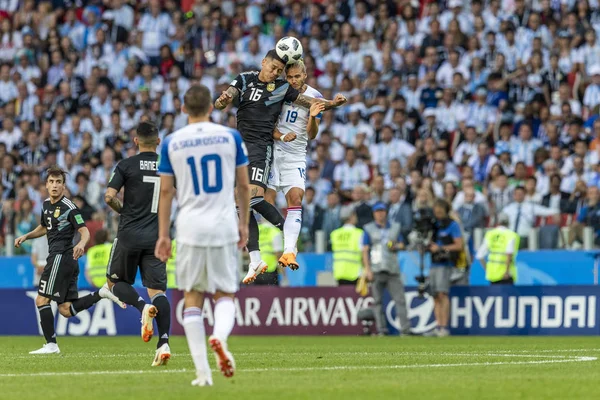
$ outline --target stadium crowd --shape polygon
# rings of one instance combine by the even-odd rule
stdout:
[[[326,99],[341,91],[349,100],[347,107],[324,113],[317,139],[310,144],[302,235],[304,251],[314,248],[315,231],[323,230],[327,236],[342,224],[341,218],[351,209],[357,211],[359,227],[370,221],[373,201],[389,203],[389,219],[401,222],[404,230],[410,231],[413,211],[439,197],[450,201],[466,232],[493,224],[500,210],[509,216],[511,228],[526,238],[533,225],[572,226],[571,233],[561,246],[575,247],[582,242],[582,225],[592,226],[598,240],[600,229],[600,10],[598,0],[395,0],[302,0],[206,0],[184,1],[66,0],[39,1],[0,0],[0,194],[3,202],[0,217],[0,249],[7,234],[21,235],[37,225],[42,202],[46,197],[43,170],[55,163],[68,170],[67,191],[87,219],[115,231],[116,217],[103,202],[103,193],[116,162],[135,153],[132,137],[136,123],[149,119],[159,124],[162,138],[186,124],[187,118],[181,111],[182,96],[190,85],[200,81],[217,97],[241,71],[259,69],[261,59],[285,35],[301,38],[309,84],[321,91]],[[236,127],[235,106],[213,113],[213,121]],[[548,247],[559,247],[558,241],[550,240]]]

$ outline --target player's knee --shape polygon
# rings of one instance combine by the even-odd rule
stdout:
[[[147,291],[148,295],[151,299],[160,294],[165,294],[165,290],[155,289],[148,288]]]
[[[214,295],[213,294],[213,299],[216,301],[224,297],[228,297],[233,299],[235,296],[235,294],[233,293],[227,293],[219,291],[216,291]]]
[[[62,303],[64,304],[59,304],[58,309],[59,313],[63,316],[67,318],[73,317],[72,316],[71,309],[70,307],[71,303]]]
[[[190,291],[188,292],[184,292],[184,304],[185,308],[194,307],[202,308],[203,306],[204,301],[204,297],[203,293],[198,292],[194,291]]]
[[[50,304],[50,299],[45,297],[40,296],[38,295],[35,300],[35,303],[37,307],[39,307]]]

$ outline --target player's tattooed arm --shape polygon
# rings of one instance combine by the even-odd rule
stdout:
[[[223,92],[215,102],[214,105],[216,109],[221,110],[227,107],[234,99],[236,97],[239,95],[239,90],[232,86],[229,86],[227,90]]]
[[[122,209],[122,205],[121,201],[117,198],[117,194],[118,192],[113,188],[108,188],[105,194],[104,199],[106,204],[110,207],[116,212],[120,214]]]
[[[310,109],[312,105],[316,103],[320,103],[324,105],[324,110],[327,110],[338,107],[346,103],[347,99],[342,94],[337,94],[333,100],[329,100],[317,98],[310,97],[303,94],[300,94],[294,102],[297,105]]]

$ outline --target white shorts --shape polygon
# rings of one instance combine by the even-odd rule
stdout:
[[[276,154],[272,163],[267,184],[268,188],[278,191],[282,191],[286,196],[291,188],[298,188],[304,191],[305,189],[306,167],[306,161],[286,161],[286,154],[280,151],[276,151]]]
[[[239,287],[237,247],[235,242],[221,247],[205,247],[189,245],[177,243],[176,262],[176,281],[179,289],[185,291],[192,291],[204,292],[214,294],[217,290],[226,293],[236,293]]]

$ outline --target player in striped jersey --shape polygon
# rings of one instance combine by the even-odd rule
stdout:
[[[299,267],[296,258],[296,245],[302,223],[302,201],[305,189],[306,169],[306,159],[308,140],[316,137],[322,113],[326,109],[322,103],[315,103],[309,108],[289,102],[285,102],[280,115],[273,137],[275,141],[275,153],[268,181],[268,188],[265,194],[265,198],[270,204],[275,204],[276,191],[282,191],[285,195],[288,207],[286,219],[284,225],[284,251],[279,260],[279,265],[283,267],[289,267],[294,270]],[[291,87],[302,93],[314,98],[322,98],[321,93],[305,83],[307,77],[305,63],[301,60],[295,63],[286,66],[286,78]]]
[[[83,255],[90,235],[79,210],[74,203],[63,195],[65,188],[66,174],[59,166],[53,166],[47,170],[46,187],[50,196],[43,204],[40,225],[30,232],[16,239],[14,244],[17,249],[27,240],[47,235],[49,247],[49,254],[46,266],[41,276],[39,285],[38,294],[35,301],[38,309],[42,331],[47,343],[40,349],[29,354],[45,354],[60,353],[56,340],[54,324],[54,316],[50,304],[51,300],[57,301],[60,314],[67,318],[75,316],[78,312],[90,308],[102,298],[109,298],[125,309],[125,305],[116,298],[105,285],[98,291],[79,298],[77,285],[79,272],[78,259]],[[73,239],[77,231],[81,237],[77,244],[73,246]]]

